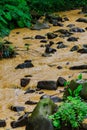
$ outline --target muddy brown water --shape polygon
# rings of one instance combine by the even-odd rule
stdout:
[[[41,40],[29,39],[24,40],[23,38],[26,37],[30,37],[34,38],[36,36],[35,35],[39,34],[44,36],[47,32],[52,32],[61,28],[68,29],[67,25],[70,24],[75,24],[76,27],[80,27],[83,28],[87,27],[87,23],[83,23],[75,22],[76,18],[84,17],[84,14],[79,14],[77,13],[81,11],[79,10],[73,10],[71,11],[61,12],[60,15],[62,16],[66,15],[69,19],[69,21],[64,22],[64,27],[54,27],[51,25],[50,29],[46,29],[38,31],[34,30],[30,30],[26,28],[12,30],[9,36],[4,39],[6,39],[12,42],[12,44],[16,47],[17,51],[19,54],[14,58],[10,59],[6,59],[0,60],[0,119],[5,119],[7,124],[5,128],[0,128],[0,130],[6,130],[8,129],[13,130],[10,125],[10,122],[19,118],[19,116],[24,114],[24,112],[13,112],[8,108],[12,105],[25,106],[25,111],[31,111],[34,109],[35,105],[29,106],[31,105],[25,105],[25,101],[29,100],[29,99],[33,101],[39,101],[41,94],[36,93],[32,94],[24,94],[25,90],[25,89],[30,88],[36,88],[37,82],[41,80],[57,80],[59,76],[61,76],[68,80],[70,80],[76,78],[81,71],[82,70],[76,70],[74,71],[69,69],[70,66],[75,65],[86,64],[87,62],[87,54],[80,54],[76,52],[71,52],[69,51],[73,45],[79,45],[80,48],[83,44],[87,44],[87,31],[86,31],[82,33],[74,33],[74,36],[79,37],[79,40],[76,42],[67,42],[66,38],[60,38],[58,37],[52,40],[55,42],[62,41],[69,47],[62,49],[58,49],[56,53],[51,55],[53,56],[51,57],[43,57],[41,56],[45,49],[40,47],[41,44],[40,41]],[[31,60],[34,65],[34,67],[33,68],[25,69],[20,69],[16,70],[15,67],[19,64],[24,62],[24,60]],[[32,75],[32,77],[30,77],[31,81],[27,87],[23,89],[21,89],[20,84],[20,79],[24,77],[26,75]],[[59,87],[57,91],[40,90],[45,93],[43,94],[47,94],[51,95],[57,93],[57,95],[61,97],[59,91],[61,88]],[[24,45],[26,43],[27,43],[31,46],[29,46],[29,50],[27,51]],[[16,130],[25,130],[25,126],[21,128],[16,128]],[[85,73],[84,72],[83,77],[83,78],[87,78],[87,74]],[[57,70],[57,66],[62,66],[63,68],[59,70],[58,68]],[[21,32],[17,35],[16,32]],[[67,62],[69,62],[69,65],[66,65]],[[49,39],[48,42],[50,41]]]

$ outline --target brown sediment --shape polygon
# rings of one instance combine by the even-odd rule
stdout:
[[[20,89],[20,79],[24,77],[26,75],[32,75],[29,85],[28,84],[26,88],[36,88],[37,82],[41,80],[57,80],[59,76],[61,76],[68,80],[70,80],[77,77],[77,75],[82,71],[80,70],[69,70],[69,67],[74,65],[87,64],[86,58],[87,60],[87,58],[86,54],[80,54],[76,52],[70,52],[70,50],[73,45],[77,45],[80,47],[87,42],[87,31],[86,31],[82,33],[74,33],[74,35],[72,36],[79,37],[79,40],[75,42],[67,42],[66,38],[60,38],[58,37],[52,40],[55,44],[59,41],[63,41],[65,45],[69,46],[67,48],[59,49],[53,55],[52,53],[52,57],[41,57],[44,52],[44,48],[41,48],[40,45],[46,43],[40,43],[40,40],[34,39],[35,35],[39,34],[45,36],[46,33],[55,31],[62,28],[64,29],[68,29],[67,25],[70,24],[75,24],[76,27],[85,28],[87,27],[85,22],[83,23],[75,22],[77,18],[84,17],[84,14],[79,14],[77,13],[81,10],[73,10],[71,11],[61,12],[60,15],[62,16],[66,15],[69,19],[69,21],[64,22],[64,27],[57,27],[51,25],[50,29],[46,29],[38,31],[34,30],[30,30],[26,28],[20,29],[16,29],[12,31],[11,32],[9,36],[9,37],[4,38],[12,42],[16,49],[19,54],[14,58],[10,59],[6,59],[0,60],[0,119],[5,119],[7,123],[6,129],[7,128],[12,129],[10,125],[10,122],[19,118],[18,113],[12,112],[9,108],[10,105],[14,105],[25,106],[26,110],[27,111],[31,111],[34,109],[35,105],[31,106],[29,105],[25,105],[25,102],[30,99],[34,101],[39,101],[39,99],[41,95],[37,93],[31,94],[24,94],[24,90]],[[15,67],[19,64],[24,62],[26,60],[32,60],[34,67],[31,68],[19,69],[16,70]],[[46,94],[47,94],[51,95],[57,93],[58,93],[58,96],[61,96],[59,92],[60,88],[59,89],[55,91],[41,90]],[[29,50],[26,50],[25,43],[29,43]],[[85,73],[84,72],[83,77],[83,78],[87,78],[87,74]],[[22,128],[15,128],[18,130],[23,130],[26,128],[24,127]],[[22,39],[25,37],[32,37],[32,39]],[[57,66],[62,66],[62,69],[57,69]],[[69,61],[69,65],[65,64]],[[16,32],[21,32],[17,35]],[[55,48],[56,44],[52,46]],[[68,77],[71,76],[71,78]],[[1,129],[4,130],[4,128]],[[22,114],[21,112],[20,115]]]

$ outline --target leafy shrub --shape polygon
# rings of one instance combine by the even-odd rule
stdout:
[[[0,58],[8,58],[16,56],[15,55],[14,47],[11,45],[9,45],[7,41],[3,42],[5,41],[0,41]]]
[[[17,1],[13,0],[1,0],[0,3],[0,36],[3,36],[8,35],[9,31],[12,29],[19,27],[29,27],[30,25],[31,16],[29,12],[29,6],[28,8],[26,0],[15,0]]]
[[[57,129],[55,130],[59,130],[62,126],[62,125],[67,126],[71,126],[71,128],[79,128],[83,120],[87,114],[87,103],[81,101],[81,99],[76,97],[75,98],[71,97],[73,98],[68,98],[68,100],[66,100],[63,104],[59,106],[58,111],[53,115],[52,115],[48,117],[52,120],[53,124],[53,126]]]

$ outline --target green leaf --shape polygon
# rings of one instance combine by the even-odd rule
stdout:
[[[81,80],[82,78],[82,74],[79,74],[78,76],[78,80]]]

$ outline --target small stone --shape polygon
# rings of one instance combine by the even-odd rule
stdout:
[[[11,106],[10,108],[11,110],[16,112],[23,111],[24,111],[25,107],[19,106]]]
[[[25,87],[29,84],[30,80],[29,78],[22,78],[20,81],[20,83],[21,87]]]
[[[5,127],[6,125],[6,121],[5,120],[1,120],[0,118],[0,127]]]
[[[29,105],[33,105],[37,104],[37,102],[28,100],[28,101],[25,102],[25,104]]]
[[[78,38],[74,37],[70,37],[66,40],[68,41],[71,42],[74,41],[72,42],[78,41]]]
[[[59,77],[57,81],[57,86],[64,86],[64,84],[66,81],[67,80],[62,77]]]
[[[70,51],[76,51],[80,48],[76,45],[72,47]]]
[[[46,39],[46,37],[45,36],[37,35],[36,34],[35,39]]]
[[[47,38],[49,39],[53,39],[57,37],[59,35],[52,33],[47,33]]]

